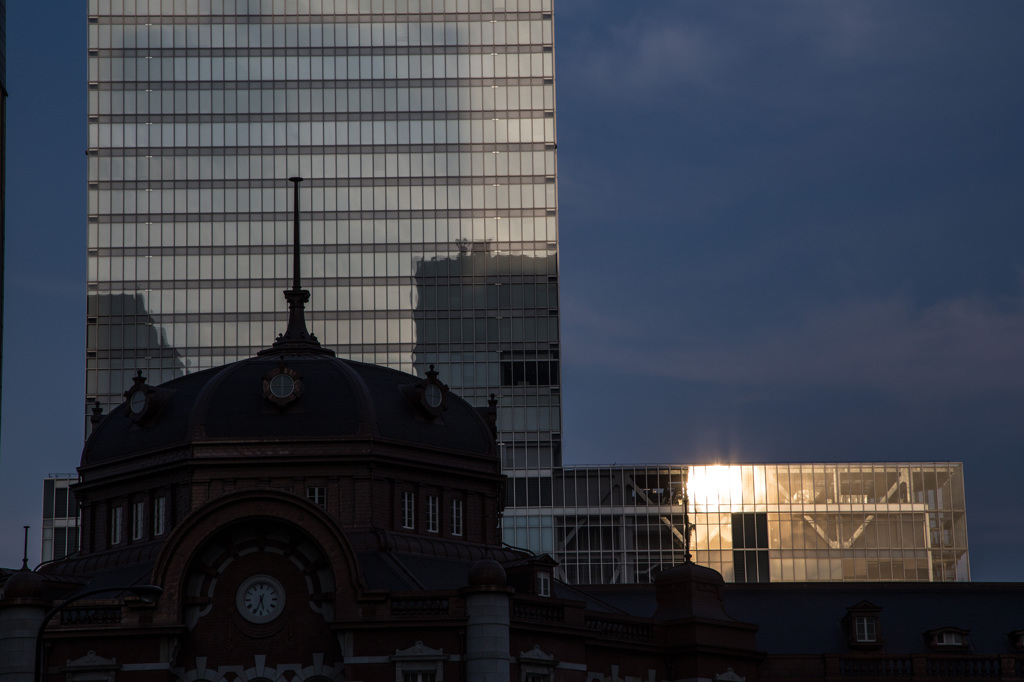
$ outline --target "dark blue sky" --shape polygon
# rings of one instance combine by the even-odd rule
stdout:
[[[1024,4],[947,2],[629,2],[556,0],[556,28],[565,450],[567,463],[945,460],[965,462],[972,575],[975,580],[1024,580],[1024,533],[1018,489],[1024,473],[1024,74]],[[30,557],[37,557],[42,476],[75,468],[81,448],[85,285],[85,3],[50,10],[44,2],[8,6],[8,250],[0,500],[0,565],[18,565],[21,525],[33,525]]]

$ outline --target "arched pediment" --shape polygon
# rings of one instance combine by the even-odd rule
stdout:
[[[293,493],[270,490],[247,490],[218,497],[195,510],[173,529],[157,558],[153,572],[153,582],[165,589],[158,603],[157,617],[165,622],[181,622],[191,610],[201,612],[203,595],[212,590],[218,574],[239,557],[257,550],[275,553],[285,557],[305,574],[312,608],[332,619],[340,604],[352,604],[366,589],[353,551],[342,530],[321,508]]]

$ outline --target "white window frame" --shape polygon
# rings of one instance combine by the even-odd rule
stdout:
[[[326,509],[326,487],[311,487],[306,487],[306,495],[307,499],[322,508]]]
[[[415,494],[410,491],[402,491],[402,514],[401,521],[403,529],[415,529]]]
[[[152,523],[154,536],[163,535],[166,531],[166,497],[161,496],[154,499],[153,506],[153,518]]]
[[[111,508],[110,513],[110,545],[116,545],[122,542],[123,507],[118,505]]]
[[[544,571],[537,572],[537,592],[538,596],[547,597],[551,597],[551,573]]]
[[[456,536],[462,536],[464,532],[463,523],[463,501],[460,499],[451,499],[451,520],[450,525],[451,535]]]
[[[949,631],[943,631],[936,634],[935,642],[937,646],[944,647],[962,647],[964,644],[964,638],[961,632]]]
[[[427,495],[427,532],[437,533],[439,530],[439,497],[432,495]]]
[[[145,532],[144,518],[145,510],[145,501],[137,501],[132,504],[132,525],[131,538],[133,541],[143,539]]]
[[[874,643],[878,641],[877,630],[877,621],[875,617],[871,616],[855,616],[854,621],[855,637],[855,641],[859,643]]]

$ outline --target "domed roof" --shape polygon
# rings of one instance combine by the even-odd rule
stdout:
[[[96,425],[85,446],[80,466],[84,467],[189,444],[248,441],[273,442],[360,440],[371,439],[469,454],[496,456],[494,436],[487,422],[477,409],[451,392],[429,371],[427,380],[384,367],[337,358],[332,355],[282,348],[280,352],[262,353],[256,357],[177,378],[154,388],[147,385],[140,373],[126,400]],[[292,392],[282,399],[271,390],[270,382],[280,374],[285,388],[277,387],[277,393]],[[430,402],[423,397],[430,387],[437,387]]]
[[[28,600],[45,600],[48,596],[43,576],[26,568],[22,569],[13,573],[7,580],[0,592],[0,598],[7,600],[23,599]]]

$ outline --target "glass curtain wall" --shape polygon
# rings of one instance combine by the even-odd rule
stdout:
[[[693,560],[718,571],[731,582],[870,581],[969,581],[969,568],[962,464],[950,463],[879,464],[793,464],[697,466],[575,467],[560,469],[531,489],[533,478],[510,478],[507,496],[511,503],[504,513],[504,539],[507,544],[550,554],[559,561],[557,576],[570,583],[648,583],[656,573],[684,560],[684,489],[688,490]]]
[[[60,559],[77,552],[79,545],[79,513],[78,504],[71,486],[78,482],[77,474],[51,474],[43,483],[43,504],[41,558],[43,562]]]
[[[551,0],[89,0],[89,165],[87,411],[96,400],[106,410],[119,403],[137,368],[154,384],[251,355],[272,342],[285,323],[282,290],[290,286],[290,176],[301,175],[303,283],[313,293],[306,315],[311,331],[341,356],[423,374],[432,363],[450,387],[478,406],[496,393],[506,460],[554,460],[560,433],[554,77]]]

